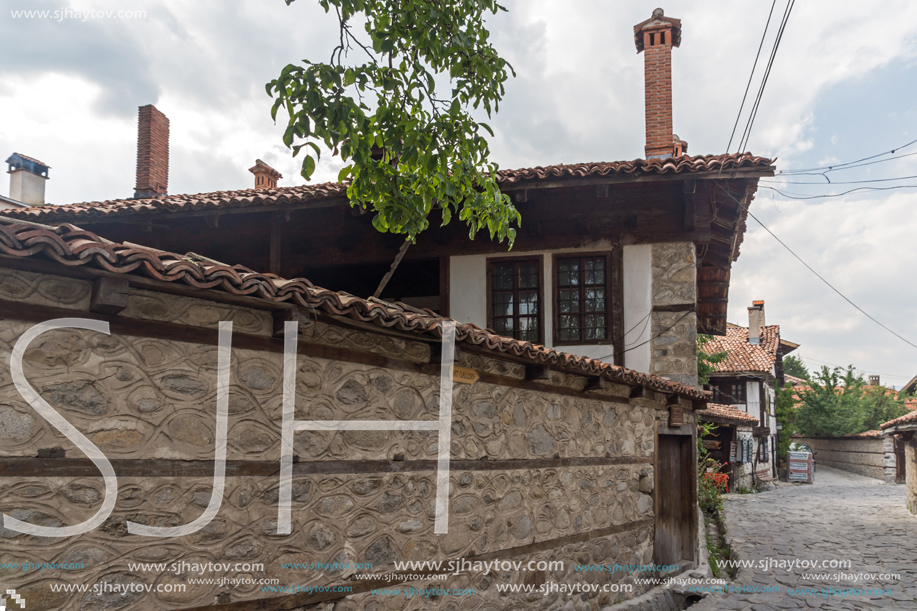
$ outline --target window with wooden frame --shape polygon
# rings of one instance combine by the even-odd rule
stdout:
[[[611,257],[607,252],[598,254],[556,255],[554,259],[554,345],[611,343],[612,339],[612,280]]]
[[[711,385],[713,389],[713,402],[718,404],[729,405],[738,405],[747,403],[747,396],[746,383],[743,381],[712,381]]]
[[[488,326],[498,334],[517,339],[537,343],[543,343],[543,313],[542,298],[543,276],[543,259],[539,257],[520,259],[492,259],[488,261]]]

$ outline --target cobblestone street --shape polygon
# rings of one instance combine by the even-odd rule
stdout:
[[[774,491],[753,495],[729,495],[725,502],[726,521],[729,539],[739,558],[754,561],[755,567],[741,569],[731,586],[772,586],[773,592],[735,593],[705,601],[695,608],[708,609],[790,609],[805,608],[828,609],[917,609],[917,518],[905,509],[905,486],[883,484],[877,480],[825,467],[818,467],[815,485],[780,484]],[[850,560],[850,568],[840,569],[763,568],[763,562],[797,560]],[[898,573],[901,579],[856,579],[862,573]],[[892,591],[884,595],[868,594],[873,587]],[[842,595],[842,590],[863,589],[866,593]],[[818,595],[792,591],[800,589],[819,591]],[[819,578],[812,578],[811,573],[820,573]]]

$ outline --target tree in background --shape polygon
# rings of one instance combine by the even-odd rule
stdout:
[[[810,374],[800,358],[791,355],[784,357],[783,362],[784,373],[796,377],[804,379],[809,379]]]
[[[728,355],[727,351],[710,354],[704,351],[702,347],[713,339],[710,335],[698,334],[697,339],[698,382],[702,386],[709,382],[709,376],[715,369],[715,365],[724,361]]]
[[[869,386],[855,371],[852,366],[845,371],[840,368],[831,369],[824,367],[798,392],[802,407],[797,411],[795,427],[800,434],[807,436],[840,436],[878,429],[881,423],[907,413],[903,400],[898,398],[895,392],[880,386]]]
[[[862,422],[861,427],[864,431],[869,430],[879,430],[882,423],[902,416],[910,412],[905,405],[904,398],[899,398],[896,392],[883,386],[866,386],[862,403]]]
[[[775,411],[775,416],[780,427],[780,431],[778,435],[777,457],[780,462],[785,461],[786,453],[791,442],[791,436],[795,434],[796,422],[796,411],[795,406],[797,402],[797,398],[796,391],[792,385],[785,384],[776,390]]]
[[[275,99],[272,110],[273,119],[282,106],[289,118],[283,141],[296,155],[303,150],[302,175],[308,180],[314,172],[322,143],[348,164],[340,171],[339,181],[350,180],[347,192],[351,205],[374,210],[373,226],[379,231],[404,234],[410,242],[429,225],[429,215],[436,208],[444,225],[455,215],[468,226],[471,238],[486,228],[492,238],[512,244],[520,215],[499,188],[496,178],[497,165],[489,161],[489,145],[482,133],[494,134],[488,125],[471,117],[474,109],[489,117],[498,109],[511,68],[490,43],[484,17],[506,10],[494,0],[317,0],[326,12],[334,11],[339,21],[339,43],[331,52],[328,64],[304,60],[304,65],[288,65],[265,88]],[[351,50],[363,63],[350,59]]]

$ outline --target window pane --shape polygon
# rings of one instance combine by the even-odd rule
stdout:
[[[584,283],[587,285],[605,285],[605,263],[604,258],[598,258],[596,259],[588,259],[585,263],[585,274]]]
[[[579,286],[579,260],[559,259],[557,263],[558,267],[557,272],[557,280],[558,286],[562,287]]]
[[[599,314],[591,314],[585,316],[584,340],[599,340],[606,339],[605,319],[605,315]]]
[[[534,291],[524,291],[519,293],[519,316],[538,315],[538,293]]]
[[[539,340],[538,325],[538,319],[535,317],[526,317],[520,316],[519,321],[519,328],[520,330],[519,339],[527,341],[537,342]]]
[[[513,266],[506,264],[498,264],[493,267],[492,278],[493,276],[493,288],[496,290],[513,290]]]
[[[577,259],[558,259],[558,286],[565,286],[572,287],[579,286],[580,282],[580,261]]]
[[[602,288],[591,288],[585,290],[585,306],[584,310],[588,312],[604,312],[606,307],[605,300],[605,290]]]
[[[562,289],[558,291],[558,311],[561,313],[574,313],[579,312],[580,306],[580,297],[578,289]]]
[[[494,317],[501,316],[512,316],[514,301],[512,293],[494,293],[492,297],[492,313]]]
[[[538,270],[536,262],[519,264],[519,288],[525,288],[529,289],[534,288],[538,288]]]
[[[506,318],[494,318],[493,323],[494,327],[494,331],[498,334],[512,337],[514,327],[513,322],[513,318],[510,317]]]

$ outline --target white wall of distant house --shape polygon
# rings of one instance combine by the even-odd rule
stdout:
[[[611,252],[613,247],[610,241],[602,240],[578,248],[526,251],[514,251],[496,254],[457,256],[450,257],[450,316],[459,321],[472,323],[483,328],[487,328],[487,259],[502,257],[514,258],[536,256],[543,256],[543,285],[541,289],[541,301],[544,313],[544,335],[546,347],[553,348],[553,254],[583,252],[584,253]],[[636,345],[648,339],[651,332],[651,325],[636,324],[647,316],[651,306],[651,245],[625,247],[623,253],[623,281],[624,331],[637,327],[625,337],[625,345]],[[613,364],[615,348],[609,339],[608,343],[584,345],[563,345],[556,348],[568,353],[599,359]],[[626,367],[648,373],[650,365],[650,345],[646,344],[624,354]]]

